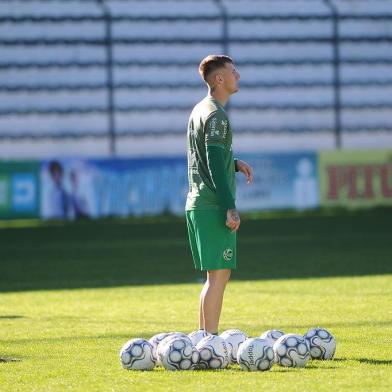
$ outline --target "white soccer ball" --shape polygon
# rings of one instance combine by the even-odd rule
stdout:
[[[265,339],[269,341],[271,343],[272,347],[276,341],[277,340],[282,336],[284,335],[284,332],[279,330],[268,330],[264,332],[260,335],[261,340],[262,339]]]
[[[213,335],[209,335],[201,340],[196,346],[197,349],[200,355],[199,364],[199,368],[204,369],[223,369],[227,367],[231,361],[231,355],[230,348],[224,339],[218,336]]]
[[[272,347],[276,341],[277,340],[282,336],[284,335],[284,332],[279,330],[268,330],[263,333],[260,336],[261,339],[265,339],[269,341],[271,345]],[[276,357],[274,360],[275,364],[276,362]]]
[[[321,328],[315,328],[308,331],[304,336],[305,339],[308,344],[310,350],[310,354],[311,358],[316,359],[332,359],[335,353],[336,347],[336,340],[330,332],[325,329]]]
[[[153,349],[151,345],[147,340],[139,338],[129,340],[121,349],[120,354],[120,359],[122,367],[129,370],[150,370],[154,368],[156,362],[153,353]]]
[[[265,371],[270,369],[274,362],[274,352],[272,347],[270,343],[267,339],[253,338],[248,338],[241,344],[238,350],[237,356],[237,360],[242,370],[255,371]]]
[[[149,339],[149,343],[152,345],[153,349],[153,355],[156,360],[157,360],[158,356],[157,355],[157,348],[160,342],[170,334],[171,333],[160,333],[153,336]]]
[[[159,366],[163,365],[162,364],[160,360],[160,354],[161,352],[164,348],[167,342],[169,342],[172,338],[177,337],[181,337],[186,339],[191,345],[192,343],[188,336],[181,332],[169,332],[166,337],[160,341],[157,347],[156,351],[157,361],[157,365]]]
[[[199,329],[188,334],[188,336],[192,342],[192,343],[195,347],[199,341],[210,334],[206,331],[202,329]]]
[[[199,358],[199,353],[190,342],[189,340],[182,337],[174,337],[170,339],[160,351],[160,361],[164,368],[168,370],[193,370],[197,366]]]
[[[275,361],[282,366],[289,367],[304,367],[309,359],[310,355],[308,346],[303,336],[294,334],[285,334],[278,339],[273,345],[273,349],[275,356]]]
[[[219,336],[224,339],[229,346],[231,351],[231,363],[236,363],[237,359],[237,354],[239,346],[247,339],[247,335],[242,331],[237,329],[230,329],[225,331]]]

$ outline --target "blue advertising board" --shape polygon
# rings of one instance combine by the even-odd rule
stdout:
[[[241,175],[237,175],[237,206],[239,210],[244,211],[272,209],[292,208],[299,209],[313,208],[319,205],[318,165],[317,158],[317,154],[313,152],[292,152],[288,153],[252,153],[243,154],[239,157],[246,161],[253,167],[254,173],[254,181],[252,185],[247,185]]]
[[[188,190],[187,183],[186,158],[144,158],[140,159],[67,159],[41,162],[41,184],[42,188],[41,209],[41,217],[48,219],[72,219],[84,217],[129,216],[155,215],[167,212],[175,214],[183,214],[185,199]]]
[[[186,158],[182,157],[170,158],[158,158],[126,159],[64,159],[41,162],[41,216],[46,219],[73,219],[86,217],[93,218],[112,216],[132,216],[157,215],[166,212],[183,215],[186,196],[188,189]],[[317,154],[312,152],[296,152],[294,153],[266,153],[242,154],[241,158],[251,164],[254,170],[254,183],[248,186],[242,173],[237,173],[237,208],[242,211],[289,208],[304,209],[319,206]]]

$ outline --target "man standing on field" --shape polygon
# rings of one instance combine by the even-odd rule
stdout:
[[[236,268],[236,232],[240,225],[240,218],[235,206],[235,171],[241,171],[246,177],[249,185],[253,179],[252,168],[245,162],[233,158],[232,147],[232,130],[224,107],[230,96],[238,91],[238,82],[240,77],[231,58],[223,55],[211,55],[203,59],[199,67],[199,73],[208,86],[208,95],[193,108],[188,125],[187,144],[189,191],[186,203],[186,214],[189,239],[195,268],[207,272],[207,280],[200,294],[199,327],[213,334],[217,334],[225,287],[230,277],[231,270]]]

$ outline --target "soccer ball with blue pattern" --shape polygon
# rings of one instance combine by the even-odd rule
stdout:
[[[282,366],[289,367],[304,367],[306,364],[310,357],[309,348],[307,343],[303,336],[294,334],[287,334],[280,337],[274,344],[273,349],[275,356],[275,361]]]
[[[269,341],[271,345],[272,347],[276,341],[282,336],[284,335],[284,332],[280,330],[268,330],[263,333],[260,336],[261,339],[265,339]],[[276,364],[276,357],[274,360]]]
[[[192,344],[191,340],[188,337],[188,336],[181,332],[169,332],[166,337],[160,341],[156,349],[157,363],[158,366],[161,366],[162,364],[160,359],[161,357],[160,353],[164,350],[167,343],[171,340],[176,337],[180,337],[185,339],[190,343],[188,344]]]
[[[156,360],[157,360],[158,357],[157,352],[157,348],[160,342],[166,338],[170,333],[160,333],[155,335],[149,339],[149,343],[152,345],[153,349],[153,355]]]
[[[189,340],[182,337],[174,337],[168,341],[160,351],[159,355],[161,363],[165,369],[170,370],[193,370],[197,366],[199,359],[199,353],[190,342]]]
[[[228,345],[224,339],[218,336],[213,335],[209,335],[201,340],[196,347],[200,355],[199,364],[199,369],[224,369],[230,364],[231,360],[231,354],[230,349]]]
[[[199,329],[188,334],[188,336],[192,342],[193,345],[196,346],[198,342],[208,335],[210,335],[208,332],[203,329]]]
[[[261,339],[265,339],[269,341],[271,343],[272,347],[273,345],[280,337],[284,335],[284,332],[279,330],[268,330],[263,333],[260,336]]]
[[[237,354],[239,346],[247,339],[247,335],[242,331],[237,329],[231,329],[223,332],[220,336],[221,338],[225,339],[226,343],[229,345],[231,353],[231,363],[236,363],[237,361]]]
[[[156,362],[153,353],[153,349],[151,345],[147,340],[139,338],[129,340],[121,349],[120,354],[120,361],[123,368],[130,370],[150,370],[154,368]]]
[[[308,344],[310,350],[310,354],[313,359],[323,359],[325,360],[332,359],[335,353],[336,347],[336,341],[332,334],[328,330],[321,328],[315,328],[308,331],[304,336],[305,339]]]
[[[248,338],[240,345],[238,350],[237,357],[237,361],[240,366],[241,370],[256,371],[265,371],[270,369],[274,362],[274,352],[272,347],[269,341],[265,339],[255,338]]]

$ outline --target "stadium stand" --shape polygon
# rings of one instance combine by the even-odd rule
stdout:
[[[241,93],[233,97],[229,109],[236,134],[261,137],[269,135],[302,135],[308,140],[320,134],[329,136],[329,148],[335,144],[334,133],[338,127],[342,134],[359,134],[372,138],[376,134],[392,135],[392,30],[392,2],[381,0],[366,1],[280,0],[159,0],[68,1],[54,0],[4,0],[0,9],[0,146],[11,142],[36,143],[52,142],[63,146],[64,139],[78,146],[81,140],[102,140],[114,152],[121,139],[151,136],[171,137],[182,145],[190,109],[206,92],[196,71],[199,60],[209,53],[229,53],[236,61],[241,74]],[[333,5],[337,6],[338,40],[334,37]],[[386,143],[381,137],[380,146]]]

